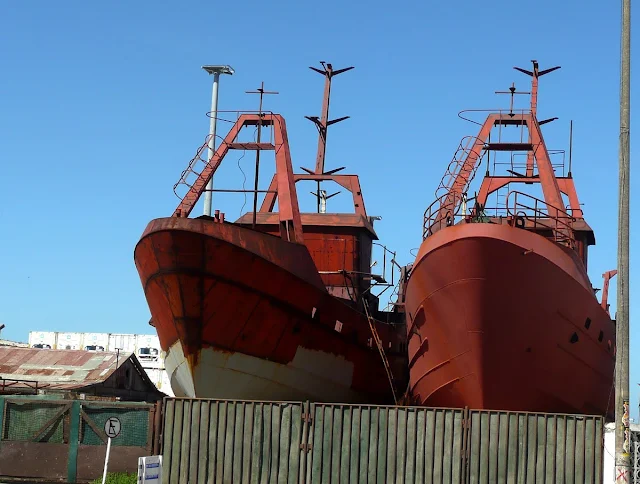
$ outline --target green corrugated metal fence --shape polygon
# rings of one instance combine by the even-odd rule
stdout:
[[[592,483],[599,484],[603,482],[604,418],[595,416],[477,411],[470,411],[469,482],[474,484],[505,483]]]
[[[332,482],[389,482],[408,483],[417,482],[452,483],[461,482],[462,466],[463,410],[433,409],[402,407],[384,407],[314,404],[308,404],[313,418],[309,430],[311,447],[307,455],[309,463],[305,482],[317,483]]]
[[[602,465],[603,419],[599,417],[564,415],[476,411],[411,407],[368,406],[282,402],[227,401],[195,399],[166,399],[163,432],[163,484],[256,483],[315,483],[338,482],[387,483],[540,483],[553,482],[602,483]]]

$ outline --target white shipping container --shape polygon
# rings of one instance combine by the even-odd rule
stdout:
[[[57,334],[57,340],[56,347],[57,349],[76,350],[82,349],[82,339],[83,333],[71,333],[61,332]]]
[[[108,346],[110,352],[116,352],[118,349],[122,352],[129,352],[134,353],[136,348],[136,336],[133,334],[109,334],[109,342]]]
[[[56,342],[56,332],[49,332],[31,331],[29,334],[29,338],[28,343],[29,347],[37,348],[54,349]]]
[[[83,333],[83,349],[90,351],[108,351],[109,333]]]
[[[161,368],[164,358],[161,358],[161,351],[159,339],[157,335],[136,335],[136,355],[143,367]]]
[[[152,347],[160,349],[160,345],[159,338],[156,334],[137,334],[136,337],[136,344],[138,348],[147,347]]]

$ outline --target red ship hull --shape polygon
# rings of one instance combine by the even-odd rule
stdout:
[[[365,316],[329,294],[306,247],[271,235],[229,223],[214,223],[209,219],[172,218],[151,221],[135,249],[135,260],[162,349],[167,352],[166,364],[175,394],[208,398],[329,401],[387,403],[392,401],[391,389],[378,349],[370,343],[371,333]],[[390,365],[401,375],[407,358],[389,354]],[[393,339],[389,325],[377,329],[383,342]]]
[[[462,223],[437,232],[423,242],[406,287],[406,304],[409,345],[410,391],[417,402],[426,406],[465,407],[483,409],[596,414],[613,416],[612,392],[614,373],[615,331],[613,322],[595,298],[583,264],[576,254],[535,233],[505,225],[482,223]]]

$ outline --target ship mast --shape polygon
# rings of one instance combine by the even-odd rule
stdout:
[[[329,111],[331,84],[333,77],[350,70],[354,68],[353,66],[337,70],[333,70],[332,64],[320,60],[323,70],[318,69],[314,67],[308,67],[312,70],[325,76],[325,84],[321,116],[319,119],[317,116],[304,116],[315,124],[319,132],[317,153],[315,166],[315,170],[311,170],[303,167],[300,167],[309,174],[324,175],[331,175],[345,169],[342,167],[325,172],[324,168],[326,149],[326,140],[328,127],[332,125],[348,119],[349,115],[329,121]],[[317,180],[317,192],[314,194],[317,199],[317,207],[318,213],[326,213],[326,200],[338,194],[339,192],[327,196],[320,188],[321,180]]]
[[[532,117],[537,120],[537,108],[538,86],[538,81],[539,77],[561,68],[559,65],[539,72],[539,66],[537,60],[532,60],[534,70],[530,71],[517,67],[513,68],[532,77],[531,86],[531,97],[530,108]],[[529,151],[527,155],[526,174],[527,177],[533,177],[533,151]],[[551,120],[546,120],[539,123],[540,125]],[[529,143],[531,143],[531,134],[529,137]]]

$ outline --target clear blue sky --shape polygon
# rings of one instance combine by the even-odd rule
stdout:
[[[307,68],[325,59],[338,67],[354,65],[356,69],[335,79],[331,117],[350,115],[351,119],[330,130],[327,167],[345,166],[360,174],[369,214],[384,217],[376,226],[380,238],[397,251],[402,264],[411,261],[409,250],[419,245],[422,215],[461,137],[475,133],[475,127],[457,119],[458,110],[508,105],[492,93],[512,84],[526,91],[528,78],[512,70],[513,65],[529,68],[531,59],[539,59],[542,68],[560,64],[562,69],[542,79],[539,118],[558,116],[559,120],[543,128],[550,148],[567,148],[569,119],[574,119],[574,175],[588,221],[596,232],[597,244],[591,251],[589,272],[595,286],[601,287],[601,273],[616,266],[617,166],[620,11],[617,2],[479,2],[468,0],[453,2],[181,2],[4,2],[0,8],[0,321],[7,325],[2,337],[26,341],[29,330],[149,332],[149,314],[133,260],[133,247],[150,219],[170,215],[178,202],[171,188],[207,133],[211,80],[199,67],[204,64],[231,63],[237,74],[222,79],[219,109],[255,109],[257,100],[243,93],[264,83],[281,94],[266,99],[266,108],[282,113],[287,118],[294,165],[313,166],[316,146],[316,129],[302,116],[319,114],[323,80]],[[638,358],[632,354],[632,416],[637,416]],[[242,177],[236,165],[231,164],[229,186]],[[241,161],[246,172],[252,168],[252,155]],[[632,350],[639,336],[634,327]],[[633,328],[636,307],[630,308]],[[630,276],[633,296],[636,277]]]

